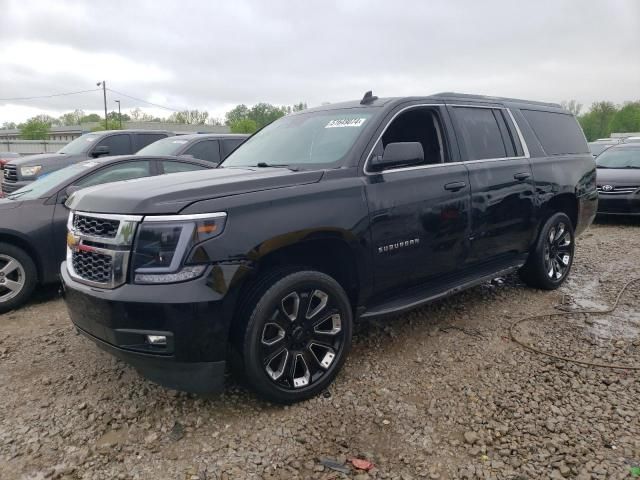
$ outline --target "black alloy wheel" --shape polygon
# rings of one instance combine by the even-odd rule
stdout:
[[[561,281],[567,274],[570,267],[573,254],[573,241],[572,236],[566,224],[560,221],[550,229],[547,235],[547,240],[544,249],[544,259],[545,269],[549,278],[555,281]]]
[[[565,280],[569,274],[574,257],[575,241],[573,226],[570,219],[565,213],[557,212],[549,217],[542,226],[537,240],[529,255],[526,263],[520,270],[520,276],[525,283],[530,286],[547,290],[557,289]]]
[[[351,342],[352,314],[350,305],[343,289],[333,278],[317,271],[300,271],[285,276],[274,283],[261,295],[255,306],[248,325],[245,340],[245,369],[251,385],[265,398],[280,403],[290,403],[314,396],[331,383],[344,361]]]

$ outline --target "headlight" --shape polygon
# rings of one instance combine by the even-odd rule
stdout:
[[[183,265],[183,260],[192,247],[221,234],[226,222],[226,213],[213,213],[211,214],[163,216],[147,216],[139,227],[135,242],[132,263],[135,283],[171,283],[189,280],[200,276],[206,268],[204,264],[192,265]]]
[[[22,177],[29,177],[37,175],[40,171],[41,171],[42,167],[41,165],[37,165],[33,166],[21,167],[20,172]]]

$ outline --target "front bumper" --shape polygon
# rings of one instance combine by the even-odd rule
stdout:
[[[635,193],[627,195],[608,195],[600,193],[597,215],[640,215],[640,194]]]
[[[98,346],[133,366],[145,377],[166,387],[197,393],[219,392],[224,387],[224,376],[228,347],[229,327],[233,312],[231,296],[216,280],[220,274],[215,267],[206,275],[193,281],[176,284],[158,285],[135,285],[127,284],[112,290],[90,287],[73,280],[68,274],[65,261],[61,266],[65,301],[72,321],[79,331],[95,342]],[[146,335],[162,335],[167,337],[167,346],[150,345],[146,340]]]

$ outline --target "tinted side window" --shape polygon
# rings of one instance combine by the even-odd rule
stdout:
[[[151,134],[143,133],[141,134],[136,134],[136,141],[137,147],[136,152],[144,147],[161,139],[167,138],[167,135],[163,134]]]
[[[187,155],[191,155],[195,158],[216,163],[220,163],[220,158],[219,145],[217,140],[209,140],[205,141],[201,141],[190,147],[183,153]]]
[[[223,153],[225,159],[228,156],[246,140],[244,139],[224,139],[222,141]]]
[[[151,175],[150,168],[150,161],[143,161],[123,162],[103,168],[74,183],[74,185],[85,187],[101,184],[137,178],[146,177]]]
[[[98,143],[97,146],[105,145],[105,146],[109,147],[109,155],[127,155],[133,153],[132,150],[130,135],[126,134],[118,134],[116,135],[112,135],[105,138]]]
[[[206,168],[200,165],[181,162],[173,161],[163,161],[162,164],[164,173],[166,174],[191,171],[202,170]]]
[[[499,124],[492,108],[458,107],[454,107],[455,116],[461,132],[468,155],[468,160],[474,160],[498,158],[503,158],[508,156]]]
[[[536,136],[540,142],[547,155],[558,155],[567,154],[590,153],[582,131],[574,116],[569,114],[541,111],[520,109],[523,115],[533,130]]]

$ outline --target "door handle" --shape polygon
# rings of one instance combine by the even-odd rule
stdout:
[[[460,182],[454,182],[448,183],[444,185],[444,189],[446,190],[455,192],[460,190],[467,186],[465,182],[458,181]]]
[[[520,173],[516,173],[513,178],[519,181],[523,181],[527,179],[531,176],[531,174],[527,172],[524,172]]]

